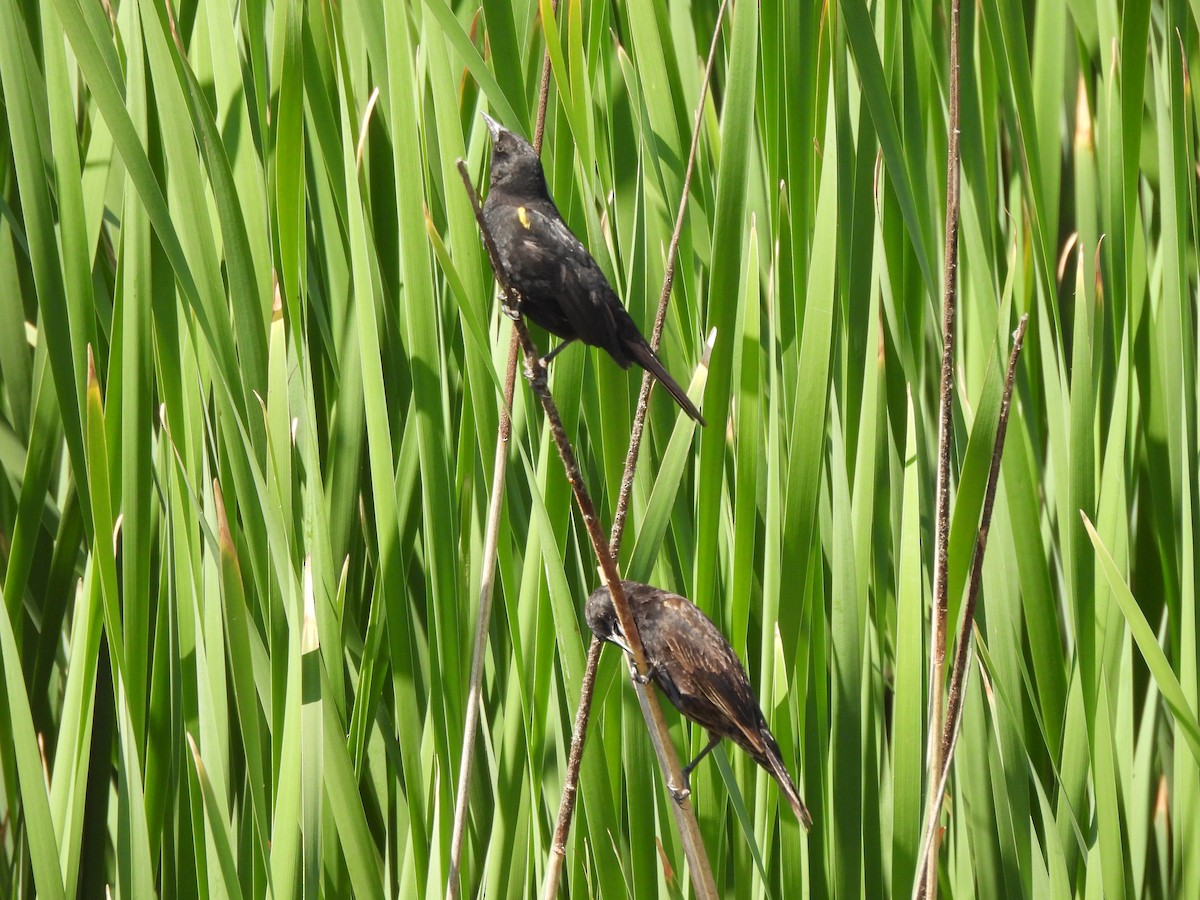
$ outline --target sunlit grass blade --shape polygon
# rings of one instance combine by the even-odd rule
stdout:
[[[17,762],[22,808],[37,894],[52,899],[66,897],[58,858],[58,841],[52,820],[47,788],[43,774],[43,766],[29,702],[19,664],[20,655],[7,609],[0,603],[0,651],[5,687],[5,711],[8,722],[12,754]]]
[[[1135,642],[1147,665],[1193,756],[1200,764],[1200,726],[1195,713],[1190,707],[1172,667],[1124,580],[1088,518],[1081,513],[1081,519],[1094,548],[1104,574],[1124,615]]]

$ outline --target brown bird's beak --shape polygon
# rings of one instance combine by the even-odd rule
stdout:
[[[481,112],[481,115],[487,125],[493,141],[497,140],[503,128],[500,124],[485,112]]]
[[[618,630],[613,632],[609,639],[613,643],[615,644],[627,653],[632,654],[632,650],[627,641],[622,631]]]

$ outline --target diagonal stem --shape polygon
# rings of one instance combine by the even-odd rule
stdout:
[[[945,722],[942,733],[943,759],[943,770],[948,770],[951,759],[950,749],[955,720],[961,717],[967,652],[979,594],[984,554],[986,550],[995,497],[1000,474],[1000,468],[1014,386],[1015,368],[1022,349],[1028,318],[1028,313],[1022,315],[1013,338],[1005,385],[979,531],[973,557],[967,597],[957,639],[955,656],[952,668]]]
[[[577,462],[546,384],[544,370],[539,371],[537,353],[522,320],[516,320],[515,326],[522,342],[527,364],[526,374],[543,407],[600,567],[603,578],[609,589],[621,628],[626,637],[636,671],[645,673],[649,668],[632,611],[622,589],[616,565],[602,534],[597,513],[585,486]],[[668,788],[673,796],[678,795],[685,785],[678,757],[672,743],[656,692],[632,679]],[[715,898],[717,894],[710,866],[691,804],[686,798],[671,804],[695,891],[699,897]]]
[[[917,898],[928,897],[929,877],[937,878],[935,849],[938,815],[944,798],[952,760],[961,724],[966,682],[970,668],[970,640],[980,591],[983,561],[988,539],[1013,393],[1016,367],[1022,348],[1029,314],[1023,314],[1013,338],[980,524],[973,556],[968,591],[961,624],[959,628],[945,719],[940,731],[942,767],[935,782],[931,782],[932,800],[923,831],[913,896]],[[930,723],[931,733],[935,723]]]
[[[663,283],[650,342],[656,354],[660,345],[669,299],[673,286],[678,250],[701,133],[700,125],[717,49],[721,26],[728,1],[723,0],[718,12],[693,123],[693,132],[686,171],[667,257]],[[643,375],[620,492],[610,539],[611,551],[615,558],[619,555],[648,408],[650,392],[656,380],[647,371]]]
[[[544,900],[552,900],[556,895],[576,800],[579,774],[589,721],[602,642],[594,636],[590,642],[564,782],[543,893]],[[699,142],[701,118],[714,64],[720,31],[728,1],[723,0],[717,16],[693,123],[693,135],[678,209],[668,251],[663,283],[650,342],[655,352],[659,349],[668,304],[673,285],[679,244]],[[616,560],[619,556],[651,393],[654,382],[648,372],[643,377],[609,544],[611,556]]]
[[[648,665],[632,611],[623,592],[614,559],[600,529],[599,518],[547,384],[545,368],[540,364],[537,352],[523,320],[519,318],[513,322],[526,358],[526,377],[542,405],[554,440],[606,584],[609,588],[618,620],[627,639],[636,670],[647,671]],[[673,804],[672,808],[696,893],[703,898],[716,898],[715,883],[691,805],[686,798]],[[675,795],[684,786],[681,770],[656,694],[634,679],[634,684],[667,785]],[[474,188],[464,162],[459,160],[459,168],[495,272],[511,302],[520,294],[505,283],[492,237],[486,226]]]

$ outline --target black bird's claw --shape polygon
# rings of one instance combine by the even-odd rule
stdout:
[[[687,800],[690,795],[690,788],[686,786],[680,789],[681,788],[668,787],[669,791],[677,804],[681,805]]]
[[[502,313],[507,317],[514,321],[520,318],[521,312],[522,299],[520,295],[515,292],[511,292],[506,288],[502,288],[500,294],[500,308]]]
[[[547,370],[542,360],[538,359],[531,364],[527,362],[524,369],[525,376],[535,388],[540,388],[545,386],[547,382]]]

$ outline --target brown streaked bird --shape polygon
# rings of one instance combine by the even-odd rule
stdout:
[[[684,716],[708,730],[711,739],[698,756],[682,769],[686,787],[691,771],[724,737],[733,740],[776,780],[800,823],[807,831],[813,820],[784,764],[778,744],[769,729],[743,667],[727,640],[715,625],[698,607],[682,596],[640,583],[622,580],[622,588],[632,610],[650,670],[637,678],[642,681],[653,681]],[[629,650],[607,586],[601,586],[589,596],[585,609],[586,622],[596,636]]]
[[[549,193],[540,158],[528,142],[483,113],[492,138],[491,184],[482,212],[496,250],[504,281],[521,295],[518,311],[563,341],[541,360],[544,367],[574,339],[604,349],[623,370],[635,363],[652,374],[689,416],[703,426],[706,422],[680,385],[671,377],[638,328],[590,253],[566,225]]]

